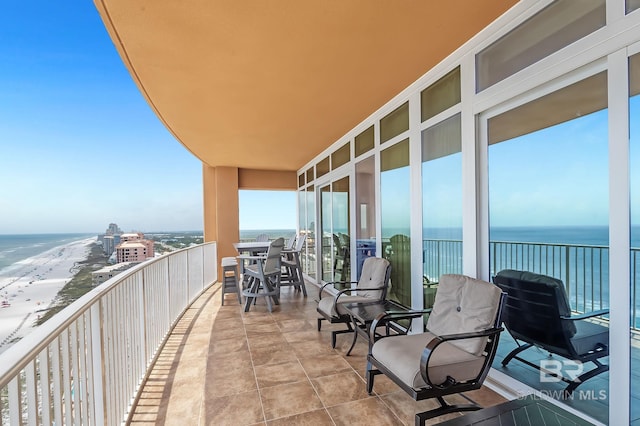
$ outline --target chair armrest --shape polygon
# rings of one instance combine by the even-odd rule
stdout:
[[[282,248],[281,253],[298,253],[302,250],[288,249],[283,249]]]
[[[410,319],[417,318],[422,316],[427,313],[430,313],[432,309],[428,307],[428,309],[419,310],[403,311],[389,311],[379,314],[372,322],[369,331],[369,336],[370,342],[374,342],[376,337],[375,331],[381,322],[386,322],[395,320]]]
[[[375,288],[368,288],[364,289],[352,288],[346,288],[337,292],[335,297],[334,304],[334,305],[338,303],[338,298],[344,294],[356,291],[374,291],[383,290],[387,287],[379,287]],[[375,301],[379,299],[377,299],[372,299],[372,301]]]
[[[573,315],[569,317],[565,316],[561,316],[561,320],[566,320],[573,321],[585,319],[604,315],[609,314],[609,309],[603,309],[601,310],[593,311],[586,313],[580,314],[573,316]]]
[[[334,286],[335,287],[337,285],[344,285],[356,283],[358,282],[346,282],[340,281],[342,282],[329,282],[322,285],[319,291],[319,299],[323,298],[322,297],[322,294],[325,288],[326,287],[330,285]]]
[[[253,260],[262,260],[266,259],[266,254],[264,255],[240,255],[236,257],[240,259]]]
[[[428,368],[429,360],[432,354],[439,345],[447,341],[471,339],[474,338],[489,337],[500,334],[503,330],[503,327],[494,328],[496,327],[482,331],[452,334],[434,337],[426,346],[422,354],[420,364],[420,372],[424,381],[431,387],[441,389],[447,388],[457,383],[457,382],[452,376],[447,376],[447,379],[443,383],[435,384],[429,379]],[[478,377],[483,374],[483,371],[486,367],[484,364]],[[485,364],[488,362],[489,356],[486,354]]]

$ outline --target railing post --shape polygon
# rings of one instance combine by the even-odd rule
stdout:
[[[565,288],[567,293],[568,300],[571,300],[570,283],[570,246],[564,246],[565,254],[565,276],[564,280],[565,284]]]
[[[101,309],[102,305],[102,301],[93,304],[90,309],[91,325],[91,335],[93,382],[93,411],[95,416],[94,423],[99,426],[105,424],[104,397],[104,371],[103,367],[104,347],[104,342],[102,330]]]

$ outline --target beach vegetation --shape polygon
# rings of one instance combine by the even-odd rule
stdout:
[[[75,269],[77,272],[69,282],[60,290],[51,306],[43,313],[39,317],[36,322],[36,325],[41,325],[54,315],[79,298],[94,288],[92,284],[92,273],[108,264],[108,256],[104,254],[101,246],[93,242],[90,247],[90,251],[86,259],[77,263]]]

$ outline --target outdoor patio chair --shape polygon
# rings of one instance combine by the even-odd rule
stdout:
[[[335,348],[337,334],[354,332],[351,323],[351,318],[340,305],[345,303],[384,300],[386,296],[391,272],[391,266],[387,259],[371,257],[364,260],[360,279],[356,282],[330,282],[322,286],[319,292],[319,299],[317,311],[321,316],[317,320],[317,329],[321,332],[321,323],[325,320],[331,323],[345,323],[348,329],[332,331],[332,348]],[[323,293],[330,286],[337,290],[336,294]],[[355,288],[351,288],[352,284],[356,284]]]
[[[519,346],[509,353],[501,363],[505,367],[513,358],[541,371],[541,366],[519,356],[520,353],[534,346],[572,361],[582,363],[593,362],[596,367],[572,379],[560,376],[554,372],[546,372],[569,385],[564,389],[564,396],[568,398],[581,383],[601,373],[608,371],[609,366],[600,362],[600,358],[609,356],[609,329],[592,319],[609,313],[608,309],[572,316],[568,298],[562,281],[549,276],[519,270],[502,270],[492,280],[508,294],[504,315],[504,325]]]
[[[238,257],[241,259],[247,259],[254,262],[245,267],[243,278],[244,285],[244,289],[242,293],[246,298],[245,305],[245,312],[249,311],[251,304],[255,302],[259,297],[264,297],[267,303],[269,312],[272,312],[272,302],[277,305],[279,304],[280,281],[281,273],[281,254],[284,244],[283,238],[278,238],[270,243],[266,255],[259,255],[255,256],[247,255],[242,255]]]
[[[255,241],[258,242],[265,242],[269,241],[269,237],[268,234],[263,233],[256,236]]]
[[[288,249],[283,249],[282,254],[282,267],[283,271],[281,277],[281,286],[292,286],[297,290],[301,290],[306,298],[307,292],[304,280],[300,259],[300,255],[306,239],[306,235],[302,234],[295,239],[295,246]]]
[[[416,414],[415,425],[423,425],[427,419],[454,412],[477,410],[483,408],[474,403],[462,405],[451,405],[445,401],[444,396],[481,388],[494,359],[501,330],[501,312],[505,297],[504,293],[496,286],[488,282],[461,275],[448,274],[440,277],[434,305],[429,315],[426,332],[378,338],[371,347],[367,359],[367,393],[372,394],[375,375],[384,374],[416,400],[435,398],[441,404],[437,408]],[[390,312],[374,321],[369,329],[374,333],[378,322],[393,320],[394,313]]]

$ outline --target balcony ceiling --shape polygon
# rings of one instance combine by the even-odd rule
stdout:
[[[276,1],[206,0],[94,0],[121,57],[148,103],[172,134],[191,152],[207,165],[276,170],[296,170],[371,114],[512,6],[517,0],[463,0],[429,1],[420,0]]]

